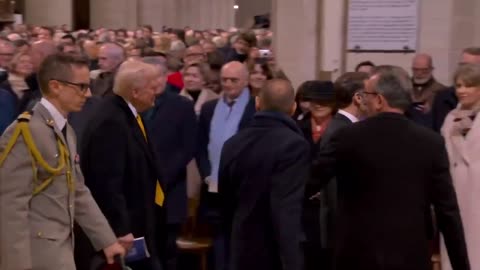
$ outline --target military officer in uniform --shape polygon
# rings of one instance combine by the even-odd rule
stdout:
[[[83,177],[79,167],[79,157],[76,152],[76,138],[73,130],[66,120],[68,113],[80,110],[90,95],[88,62],[80,57],[71,55],[57,54],[48,57],[41,65],[38,77],[43,97],[30,113],[24,113],[7,129],[0,139],[0,270],[68,270],[75,269],[73,254],[73,225],[75,221],[82,227],[97,250],[103,250],[108,262],[112,264],[116,255],[124,256],[125,250],[118,242],[115,235],[84,183]]]

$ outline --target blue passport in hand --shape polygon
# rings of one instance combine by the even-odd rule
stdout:
[[[140,237],[135,239],[132,247],[129,251],[125,257],[125,262],[133,262],[145,259],[150,257],[150,256],[144,237]]]

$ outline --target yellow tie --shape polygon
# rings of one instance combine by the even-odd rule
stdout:
[[[160,206],[163,206],[165,195],[164,197],[164,193],[158,181],[158,179],[156,185],[155,199],[155,203]],[[137,122],[145,138],[146,141],[147,139],[145,128],[141,118],[138,114],[136,118],[137,120]]]

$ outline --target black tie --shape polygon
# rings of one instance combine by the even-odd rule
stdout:
[[[67,141],[67,125],[65,125],[63,129],[61,131],[64,137],[66,143]]]

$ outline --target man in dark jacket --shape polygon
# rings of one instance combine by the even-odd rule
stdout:
[[[150,132],[150,139],[158,159],[158,166],[161,170],[164,181],[166,193],[166,201],[165,205],[166,215],[166,231],[167,235],[165,255],[166,267],[167,270],[176,270],[176,266],[177,252],[176,241],[182,225],[185,221],[187,217],[187,196],[186,167],[193,157],[196,143],[197,119],[193,106],[193,102],[182,96],[165,90],[166,74],[167,70],[165,64],[160,60],[153,57],[145,57],[144,62],[155,65],[159,71],[157,80],[161,82],[157,88],[155,106],[143,114],[147,128]]]
[[[347,127],[365,117],[365,107],[363,103],[364,99],[362,93],[364,89],[364,82],[368,77],[368,73],[358,72],[348,72],[337,79],[334,85],[336,104],[338,111],[333,117],[326,129],[319,143],[315,153],[317,153],[323,149],[328,148],[332,138],[340,129]],[[337,196],[336,193],[336,181],[332,180],[328,184],[324,190],[311,198],[304,198],[311,200],[319,200],[320,204],[320,227],[321,243],[323,258],[318,258],[319,253],[317,250],[317,261],[322,262],[322,269],[331,269],[331,256],[334,238],[334,220]],[[317,185],[318,179],[311,179],[310,183],[312,188],[320,189]]]
[[[364,270],[398,270],[396,269],[422,270],[431,268],[428,244],[428,228],[430,224],[430,205],[434,206],[439,227],[444,237],[453,269],[458,270],[466,270],[470,269],[460,214],[455,193],[450,176],[448,158],[442,138],[433,132],[408,120],[403,114],[410,104],[410,96],[412,85],[407,73],[399,67],[381,66],[375,69],[366,84],[365,94],[365,104],[370,118],[337,132],[328,149],[320,153],[314,165],[314,175],[328,181],[332,175],[336,175],[338,201],[334,250],[334,269],[341,270],[353,269]]]
[[[6,128],[14,121],[17,114],[16,115],[15,101],[15,97],[10,93],[3,89],[0,89],[0,136]]]
[[[158,235],[164,228],[164,224],[158,222],[157,216],[164,202],[163,184],[157,166],[156,157],[152,147],[151,138],[145,128],[140,114],[153,106],[158,83],[155,68],[148,64],[135,61],[128,61],[120,66],[115,84],[115,95],[103,99],[82,138],[81,155],[81,168],[85,176],[86,184],[90,189],[94,198],[109,222],[119,241],[127,249],[131,248],[136,238],[144,237],[150,257],[129,263],[132,269],[139,270],[161,269],[157,248],[163,244],[157,242]],[[83,263],[90,260],[88,246],[82,246],[82,240],[77,238],[77,246],[76,250],[83,251],[85,257],[80,256],[76,258],[77,263]]]
[[[221,98],[207,102],[203,106],[199,117],[198,130],[198,140],[196,158],[200,175],[204,181],[201,187],[201,192],[199,210],[199,216],[212,226],[213,236],[214,240],[213,247],[215,269],[224,269],[224,253],[225,249],[223,235],[219,229],[220,224],[219,219],[219,211],[220,203],[218,200],[218,171],[219,167],[221,150],[225,141],[249,124],[255,113],[255,104],[249,93],[247,86],[248,82],[248,72],[245,65],[239,62],[234,61],[223,66],[221,73],[221,77],[223,94]]]
[[[98,76],[92,83],[92,93],[94,96],[98,96],[102,97],[114,95],[113,91],[113,87],[116,74],[119,66],[125,59],[125,50],[119,45],[115,43],[106,43],[100,47],[98,56],[101,72]]]
[[[294,270],[303,269],[302,263],[303,259],[300,243],[301,239],[301,211],[305,182],[308,176],[309,158],[309,145],[291,117],[295,110],[295,95],[291,84],[285,80],[277,79],[269,82],[256,101],[257,108],[261,111],[255,115],[250,126],[241,131],[226,142],[222,152],[219,174],[219,192],[227,244],[227,270],[247,269],[251,270],[272,269]]]
[[[248,60],[249,54],[251,49],[256,46],[257,42],[255,34],[251,31],[247,31],[239,34],[232,47],[227,53],[225,57],[225,62],[237,61],[243,63]]]

